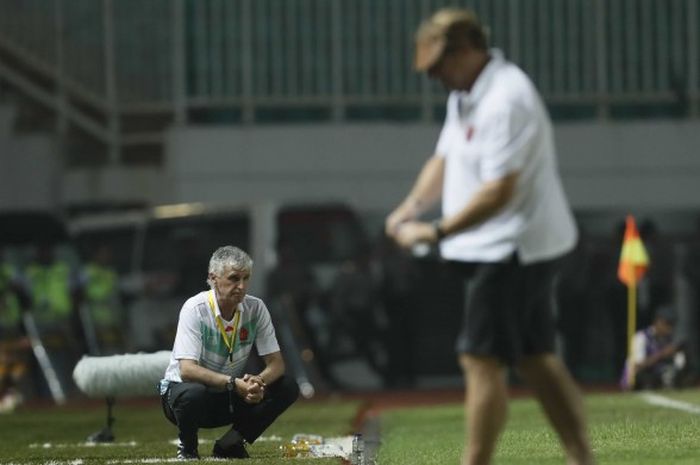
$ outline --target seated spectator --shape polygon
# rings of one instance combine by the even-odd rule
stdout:
[[[623,389],[637,390],[681,387],[684,383],[687,365],[682,341],[674,339],[675,314],[670,307],[661,307],[657,312],[651,325],[635,334],[632,345],[632,354],[626,365],[621,382]]]

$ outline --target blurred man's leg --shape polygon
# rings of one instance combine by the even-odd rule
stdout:
[[[464,465],[484,465],[489,464],[499,435],[506,421],[508,397],[504,366],[495,358],[461,354],[459,361],[465,375],[466,389],[465,407],[467,431],[466,445],[463,461]]]
[[[567,370],[555,356],[550,354],[544,354],[525,357],[518,365],[518,369],[528,384],[532,387],[548,418],[558,434],[565,449],[568,465],[590,465],[594,463],[587,432],[582,398],[572,378]]]

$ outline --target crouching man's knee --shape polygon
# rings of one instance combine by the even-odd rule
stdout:
[[[271,394],[281,403],[287,406],[289,406],[295,402],[298,398],[300,393],[299,388],[296,382],[292,377],[287,376],[283,376],[270,386]]]

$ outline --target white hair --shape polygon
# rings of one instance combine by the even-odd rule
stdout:
[[[238,247],[228,245],[219,248],[215,250],[209,262],[208,272],[217,276],[224,272],[225,269],[230,268],[240,271],[251,272],[253,265],[253,261],[247,253]],[[206,282],[211,286],[214,285],[209,277]]]

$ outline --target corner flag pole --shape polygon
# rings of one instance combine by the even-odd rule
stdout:
[[[629,214],[626,219],[626,225],[618,269],[618,278],[627,286],[628,292],[628,298],[627,319],[628,323],[627,358],[628,386],[634,386],[635,376],[634,363],[633,342],[636,329],[637,303],[637,284],[646,271],[649,265],[649,258],[642,242],[633,216]]]
[[[636,375],[636,370],[634,369],[633,348],[633,342],[636,329],[637,299],[637,290],[636,281],[632,280],[628,285],[628,302],[627,315],[628,324],[627,357],[629,370],[629,385],[634,387]]]

